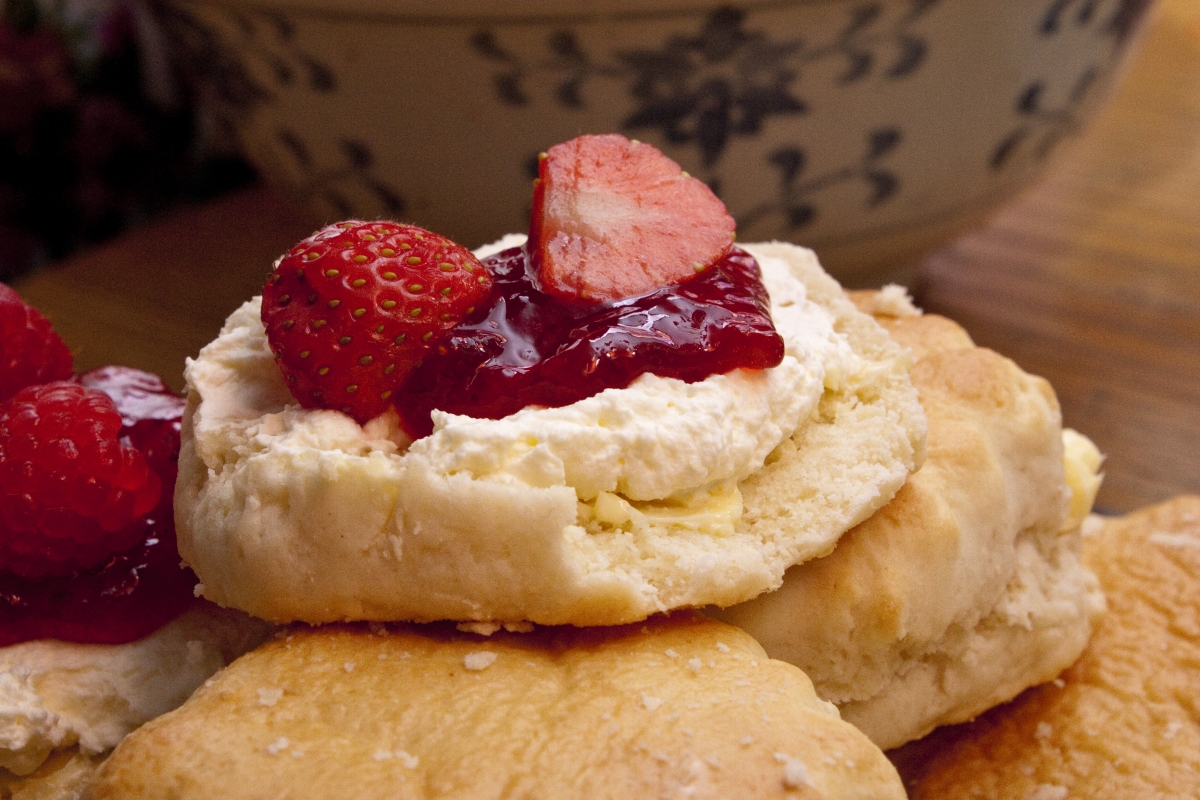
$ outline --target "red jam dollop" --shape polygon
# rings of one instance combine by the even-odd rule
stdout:
[[[733,246],[716,264],[687,281],[639,295],[593,305],[571,305],[538,290],[525,248],[518,246],[484,259],[495,280],[489,301],[460,324],[412,374],[395,403],[410,434],[419,437],[432,432],[431,409],[496,420],[529,406],[562,407],[610,388],[624,388],[645,372],[692,382],[739,368],[760,369],[777,366],[784,356],[784,342],[771,323],[769,299],[756,260],[744,250]]]
[[[180,427],[185,401],[170,391],[157,376],[127,367],[106,367],[81,375],[80,384],[109,394],[122,417],[121,437],[142,451],[149,467],[159,474],[163,488],[159,504],[146,515],[130,524],[143,528],[140,544],[112,556],[100,565],[66,576],[31,580],[0,574],[0,647],[47,637],[71,642],[119,644],[147,636],[197,602],[192,591],[198,580],[190,570],[181,568],[176,544],[172,501],[180,444]]]

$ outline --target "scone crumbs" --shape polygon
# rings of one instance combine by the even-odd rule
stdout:
[[[797,789],[810,785],[806,765],[799,759],[791,757],[783,753],[774,753],[775,759],[784,766],[783,784],[788,788]]]
[[[498,654],[490,651],[477,651],[466,654],[463,659],[464,667],[469,670],[476,671],[484,670],[492,665],[498,659]]]

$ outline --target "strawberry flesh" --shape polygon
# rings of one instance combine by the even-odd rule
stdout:
[[[735,224],[724,205],[703,182],[684,173],[678,164],[650,145],[634,142],[616,134],[582,136],[551,147],[539,162],[539,177],[535,184],[530,231],[530,252],[543,292],[569,302],[594,303],[638,295],[667,285],[681,283],[712,266],[726,253],[734,240]]]

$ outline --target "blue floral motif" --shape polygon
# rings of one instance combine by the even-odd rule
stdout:
[[[868,133],[866,149],[858,162],[811,177],[806,176],[807,158],[804,150],[794,146],[779,148],[772,152],[769,158],[771,164],[779,172],[779,191],[777,199],[763,204],[740,215],[741,224],[750,226],[771,215],[782,215],[786,226],[793,231],[803,228],[816,220],[818,211],[813,199],[817,193],[834,185],[857,181],[865,183],[869,190],[866,208],[875,208],[891,197],[899,187],[899,179],[881,164],[882,159],[901,142],[902,134],[898,128],[880,128]]]
[[[1049,91],[1046,79],[1035,80],[1023,86],[1015,101],[1015,108],[1022,121],[993,148],[989,163],[992,170],[1001,170],[1013,162],[1019,153],[1028,153],[1036,161],[1042,161],[1063,138],[1076,132],[1080,126],[1079,112],[1084,102],[1101,82],[1106,73],[1094,66],[1087,66],[1069,87],[1064,103],[1052,105],[1045,99]],[[1118,51],[1124,48],[1130,34],[1149,7],[1151,0],[1120,0],[1110,15],[1101,15],[1101,0],[1053,0],[1039,20],[1038,34],[1046,38],[1053,38],[1069,27],[1095,31],[1096,35],[1114,38],[1113,47]]]
[[[195,71],[194,80],[214,89],[226,118],[221,121],[231,132],[260,107],[274,102],[279,91],[299,88],[321,94],[334,94],[340,88],[336,71],[295,43],[294,24],[283,14],[270,11],[251,12],[223,11],[240,32],[243,44],[239,48],[228,47],[207,22],[187,11],[182,4],[169,3],[160,8],[160,19],[178,47],[186,54],[181,60]],[[372,173],[375,160],[370,144],[346,137],[338,142],[339,163],[332,167],[319,165],[299,132],[285,127],[274,132],[279,151],[287,155],[296,169],[305,176],[300,195],[320,198],[344,218],[356,213],[346,192],[356,186],[367,189],[384,213],[397,218],[405,212],[404,196]],[[267,70],[252,70],[247,65],[256,61],[266,66]],[[271,82],[256,79],[254,74],[269,74]]]
[[[915,32],[914,24],[941,0],[912,0],[906,13],[893,20],[886,19],[880,2],[854,6],[844,27],[830,41],[814,45],[799,36],[774,40],[765,32],[747,28],[747,12],[729,7],[713,11],[697,32],[672,34],[657,49],[618,49],[599,58],[584,52],[575,33],[566,27],[553,32],[547,40],[548,58],[532,63],[505,48],[491,30],[479,30],[470,40],[476,52],[500,67],[492,78],[499,101],[520,106],[531,103],[525,84],[536,73],[556,78],[556,101],[566,108],[583,108],[585,83],[596,79],[623,80],[636,107],[621,126],[631,132],[657,128],[670,143],[696,145],[704,167],[712,168],[720,159],[731,137],[757,135],[767,117],[805,114],[810,106],[795,88],[804,68],[817,62],[835,61],[844,65],[836,80],[849,85],[877,73],[885,79],[901,79],[913,73],[924,63],[928,49],[925,40]]]

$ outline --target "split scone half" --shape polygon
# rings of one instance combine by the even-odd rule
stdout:
[[[1083,560],[1098,576],[1110,606],[1080,659],[1053,682],[1028,690],[1011,703],[995,708],[971,723],[942,729],[892,754],[909,784],[912,800],[1066,800],[1070,798],[1152,798],[1182,800],[1200,797],[1200,715],[1197,708],[1197,688],[1200,684],[1200,496],[1186,495],[1116,518],[1090,517],[1084,527]]]
[[[746,633],[690,611],[627,626],[539,628],[529,633],[498,632],[490,637],[458,631],[448,624],[296,627],[242,658],[202,687],[184,706],[130,735],[103,765],[91,793],[94,800],[148,798],[249,800],[263,798],[430,800],[437,798],[728,798],[805,798],[831,800],[904,800],[899,776],[881,751],[816,695],[800,669],[769,658]]]
[[[1100,455],[1088,439],[1062,427],[1059,406],[1050,385],[990,350],[975,347],[963,329],[945,318],[919,314],[897,289],[881,294],[863,294],[859,299],[917,359],[912,372],[929,424],[928,459],[888,505],[843,537],[831,555],[790,569],[779,591],[714,614],[749,631],[772,656],[798,665],[811,677],[820,696],[837,704],[843,716],[887,750],[943,725],[968,720],[1032,685],[1051,680],[1080,655],[1105,604],[1094,575],[1080,563],[1080,524],[1089,511],[1099,484]]]
[[[199,576],[204,597],[273,621],[460,620],[589,625],[625,624],[671,608],[739,603],[778,586],[787,567],[829,552],[842,534],[887,502],[924,458],[925,419],[909,376],[910,358],[870,317],[858,310],[807,249],[779,243],[745,246],[761,264],[787,354],[778,368],[734,371],[691,384],[646,374],[625,389],[611,389],[561,409],[529,408],[498,421],[435,413],[435,433],[411,443],[391,411],[362,426],[337,411],[303,410],[294,402],[273,360],[254,299],[232,315],[218,337],[187,364],[188,399],[175,500],[180,553]],[[498,247],[518,245],[524,237],[507,237]]]

